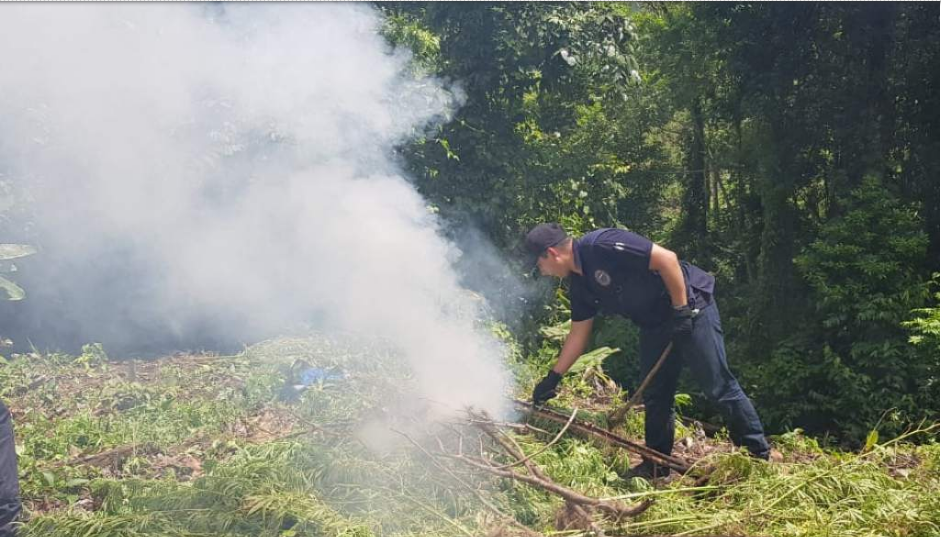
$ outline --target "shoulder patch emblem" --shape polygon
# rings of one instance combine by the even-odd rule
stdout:
[[[610,275],[606,272],[602,270],[596,270],[594,273],[594,277],[596,281],[602,286],[606,287],[610,285],[611,281]]]

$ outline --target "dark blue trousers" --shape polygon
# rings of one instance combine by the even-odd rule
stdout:
[[[2,401],[0,401],[0,536],[12,536],[16,535],[17,522],[21,508],[21,503],[19,497],[18,471],[13,432],[12,418],[8,409]]]
[[[757,412],[728,367],[720,318],[717,307],[713,301],[694,318],[691,338],[685,344],[675,343],[672,351],[649,384],[643,395],[645,407],[645,440],[648,447],[668,455],[672,453],[674,438],[674,399],[681,370],[686,364],[699,386],[720,409],[734,444],[746,447],[754,456],[768,458],[769,448]],[[642,380],[653,367],[672,338],[671,325],[667,323],[659,327],[641,330],[640,348]]]

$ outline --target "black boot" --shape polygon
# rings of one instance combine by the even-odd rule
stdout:
[[[641,463],[633,467],[627,472],[626,477],[627,479],[638,477],[650,481],[650,480],[666,478],[671,474],[672,470],[668,467],[660,465],[648,460],[643,460]]]
[[[767,461],[771,461],[770,455],[770,451],[764,451],[762,452],[749,452],[749,455],[753,458],[760,460]]]

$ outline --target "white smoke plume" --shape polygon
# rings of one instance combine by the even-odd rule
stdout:
[[[237,340],[315,321],[320,327],[380,337],[392,343],[409,360],[428,397],[455,407],[470,404],[497,411],[507,382],[500,345],[473,324],[481,305],[461,289],[452,265],[460,251],[442,238],[435,219],[413,187],[397,172],[393,149],[460,105],[460,89],[407,74],[408,54],[391,50],[378,33],[379,17],[370,7],[345,4],[220,5],[219,4],[3,4],[0,13],[0,183],[28,212],[6,224],[42,249],[20,280],[29,295],[21,308],[34,329],[131,348],[166,335],[197,339],[200,335]]]

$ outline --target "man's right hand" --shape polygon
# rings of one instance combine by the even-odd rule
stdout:
[[[534,405],[541,405],[553,398],[557,395],[556,389],[563,376],[551,369],[547,376],[535,386],[532,399]]]
[[[691,337],[693,326],[694,313],[689,306],[684,305],[680,307],[674,307],[672,317],[672,338],[675,343],[682,344],[688,341]]]

